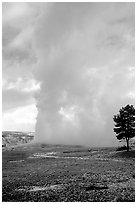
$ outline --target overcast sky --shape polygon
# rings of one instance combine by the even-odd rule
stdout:
[[[134,59],[135,45],[134,26],[135,21],[134,3],[3,3],[3,11],[2,15],[3,25],[3,115],[3,130],[9,130],[36,131],[36,140],[57,143],[96,145],[112,145],[116,144],[116,140],[113,130],[113,115],[117,113],[121,107],[129,103],[134,105],[135,98],[134,87],[135,79],[134,72],[135,66]]]

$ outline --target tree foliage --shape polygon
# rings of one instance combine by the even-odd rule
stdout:
[[[115,117],[113,119],[115,123],[114,133],[115,131],[116,135],[116,136],[118,140],[126,140],[127,144],[127,151],[129,151],[129,140],[134,137],[135,137],[135,110],[133,105],[128,105],[124,107],[123,107],[120,109],[118,114],[113,116]]]

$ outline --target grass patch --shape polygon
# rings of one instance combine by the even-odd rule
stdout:
[[[118,152],[114,151],[114,148],[89,148],[91,149],[79,146],[67,146],[35,144],[25,145],[26,146],[15,147],[13,150],[9,149],[3,151],[2,180],[2,198],[3,202],[49,202],[72,202],[76,201],[87,202],[100,202],[123,201],[121,202],[135,201],[134,174],[135,176],[135,164],[134,160],[135,154],[134,152]],[[52,155],[53,153],[59,156],[55,158],[47,157],[34,157],[34,155]],[[89,159],[77,159],[86,157]],[[18,161],[16,162],[10,162],[12,161]]]

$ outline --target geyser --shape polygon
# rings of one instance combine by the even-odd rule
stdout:
[[[128,3],[43,3],[41,9],[41,14],[36,23],[35,36],[33,40],[37,58],[37,64],[34,70],[35,79],[41,83],[41,88],[39,93],[36,97],[38,112],[36,127],[36,141],[57,144],[79,144],[91,146],[112,146],[116,144],[116,140],[113,131],[113,116],[121,107],[128,103],[134,104],[134,22],[134,8],[134,4]]]

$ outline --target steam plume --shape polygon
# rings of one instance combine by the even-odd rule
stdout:
[[[128,103],[134,103],[134,4],[130,3],[48,3],[42,5],[42,14],[37,22],[34,41],[34,45],[36,50],[38,62],[35,68],[34,73],[35,78],[41,82],[41,89],[39,93],[36,97],[38,110],[36,129],[36,141],[43,141],[48,143],[69,144],[81,144],[91,146],[97,146],[116,145],[116,140],[113,131],[113,116],[120,108]]]

